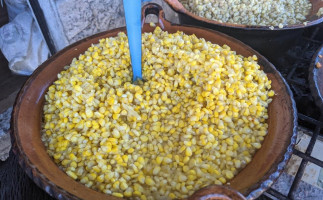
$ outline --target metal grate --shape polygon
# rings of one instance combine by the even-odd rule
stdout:
[[[306,129],[313,133],[307,148],[304,153],[294,148],[293,154],[301,158],[302,160],[287,195],[285,195],[272,188],[266,191],[259,199],[278,199],[283,200],[294,199],[294,196],[298,189],[307,164],[312,163],[323,168],[323,160],[320,160],[311,156],[314,146],[319,137],[322,137],[321,133],[323,126],[323,115],[321,115],[321,111],[316,107],[309,88],[308,76],[309,68],[312,58],[317,50],[323,43],[323,38],[321,38],[323,34],[323,24],[306,30],[303,35],[289,51],[283,56],[277,60],[273,61],[278,69],[282,74],[289,84],[293,92],[298,112],[298,119],[299,127]]]

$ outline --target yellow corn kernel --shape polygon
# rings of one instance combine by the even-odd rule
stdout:
[[[133,193],[132,188],[127,188],[125,192],[124,191],[124,196],[127,197],[131,197],[132,195],[132,191]]]
[[[176,195],[174,193],[170,193],[168,196],[169,198],[174,199],[176,198]]]
[[[97,176],[95,173],[92,173],[88,175],[88,178],[91,180],[95,180]]]
[[[122,193],[114,192],[113,191],[112,195],[118,197],[122,198],[123,196],[123,194]]]
[[[185,153],[185,155],[189,157],[190,156],[192,156],[192,151],[190,147],[187,147]]]
[[[156,166],[153,170],[153,174],[156,175],[160,172],[161,168],[158,166]]]
[[[156,162],[156,163],[160,165],[162,163],[163,159],[162,157],[158,156],[157,155]]]
[[[85,114],[87,115],[85,116],[89,118],[93,117],[93,111],[90,109],[86,109]]]
[[[44,122],[42,126],[42,138],[48,153],[61,168],[72,178],[93,189],[119,197],[146,199],[154,199],[158,196],[183,199],[190,196],[190,192],[210,184],[224,184],[233,177],[241,167],[250,162],[255,151],[260,148],[268,129],[268,106],[276,94],[271,88],[271,82],[258,64],[256,56],[243,57],[225,45],[221,46],[199,38],[194,35],[187,35],[181,32],[167,33],[157,26],[153,33],[142,33],[143,47],[142,71],[145,81],[140,80],[133,84],[130,58],[127,37],[122,31],[115,37],[101,39],[98,44],[93,44],[81,55],[76,58],[58,74],[58,78],[48,90],[45,96],[44,113]]]
[[[121,182],[120,185],[120,189],[125,190],[129,187],[128,186],[125,182]]]
[[[268,93],[269,98],[270,97],[274,96],[274,94],[275,94],[273,90],[270,90]]]
[[[253,146],[257,149],[261,148],[261,144],[259,143],[252,143],[252,147]]]
[[[134,151],[134,149],[133,148],[129,148],[128,151],[128,153],[133,153]]]
[[[97,176],[96,181],[98,181],[100,183],[104,182],[104,176],[102,174],[101,176]]]
[[[148,177],[150,176],[146,177],[145,182],[147,185],[151,186],[155,184],[154,180],[150,177]]]
[[[76,174],[75,173],[71,171],[67,171],[66,173],[71,177],[74,179],[77,179],[78,178]]]
[[[121,182],[117,181],[115,182],[114,182],[112,187],[115,189],[119,189],[120,183]]]
[[[222,177],[221,178],[220,176],[219,181],[221,181],[222,184],[225,184],[226,183],[226,179]]]
[[[145,183],[145,177],[143,175],[139,175],[138,177],[138,181],[141,183]]]
[[[233,178],[234,175],[233,174],[231,171],[226,171],[225,176],[229,179]]]
[[[143,142],[147,142],[148,141],[148,137],[145,135],[141,135],[143,136],[140,136],[141,141]]]
[[[64,160],[61,162],[63,166],[65,166],[69,164],[71,162],[68,160]]]

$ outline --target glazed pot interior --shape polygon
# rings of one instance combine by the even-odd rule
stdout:
[[[124,27],[92,36],[80,41],[64,49],[52,57],[38,68],[26,83],[17,97],[16,104],[13,113],[13,133],[21,155],[27,164],[32,168],[33,176],[41,179],[42,184],[55,188],[56,192],[60,192],[64,195],[73,198],[75,197],[83,199],[120,199],[93,190],[74,180],[61,171],[49,156],[41,140],[41,126],[44,98],[44,96],[49,86],[57,79],[57,75],[65,66],[70,64],[73,58],[84,52],[93,43],[98,43],[101,38],[111,37],[116,36],[119,31],[126,32]],[[230,186],[245,195],[258,188],[262,182],[268,178],[270,174],[277,170],[277,165],[284,159],[284,155],[290,143],[294,128],[294,111],[291,93],[280,75],[270,63],[263,57],[244,44],[232,38],[217,32],[200,28],[181,26],[169,26],[164,28],[169,32],[173,33],[179,30],[187,34],[194,34],[199,37],[220,45],[227,44],[240,55],[247,56],[257,55],[259,59],[259,63],[267,74],[272,83],[272,88],[276,94],[269,106],[268,133],[261,147],[256,153],[250,163],[236,176],[230,182]],[[142,32],[152,32],[154,28],[145,25]]]

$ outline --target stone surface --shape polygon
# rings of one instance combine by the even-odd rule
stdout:
[[[59,0],[56,4],[61,20],[62,21],[66,36],[67,36],[68,40],[70,40],[80,32],[90,25],[90,24],[94,19],[94,17],[91,9],[90,8],[90,3],[86,1],[71,2],[74,0]],[[64,23],[64,22],[68,22],[69,23]]]
[[[297,189],[294,193],[293,195],[293,199],[298,200],[323,200],[323,191],[322,189],[307,183],[303,181],[301,181]],[[275,183],[272,187],[272,188],[285,195],[287,195],[290,188],[292,184],[294,177],[284,172]]]
[[[63,25],[65,34],[70,43],[72,43],[89,36],[100,32],[123,26],[125,25],[124,17],[124,13],[122,4],[122,0],[111,0],[107,1],[103,0],[87,0],[83,1],[69,0],[60,0],[56,2],[57,10],[60,18]]]
[[[322,191],[323,189],[323,172],[322,174],[323,169],[319,166],[309,162],[306,167],[303,175],[302,180],[311,185],[321,188]],[[299,127],[298,130],[297,141],[295,146],[295,150],[296,149],[304,153],[305,153],[311,138],[312,132],[306,129],[302,128]],[[295,176],[298,170],[300,164],[302,160],[302,158],[295,155],[292,155],[292,156],[289,162],[286,167],[286,172],[290,175]],[[312,152],[311,156],[320,160],[323,160],[323,156],[322,152],[323,146],[323,141],[320,139],[318,139],[315,144]]]
[[[306,167],[300,183],[293,195],[293,199],[298,200],[323,200],[323,188],[322,184],[323,176],[322,168],[314,164],[309,162]],[[287,165],[285,171],[279,178],[272,187],[272,188],[285,195],[287,195],[289,191],[302,159],[296,155],[292,155],[292,156]],[[313,134],[308,130],[303,128],[298,128],[298,135],[296,144],[295,148],[301,152],[305,152],[311,138],[312,137],[308,136]],[[323,144],[321,140],[317,140],[313,150],[312,156],[322,160],[322,153]]]
[[[123,0],[111,0],[107,1],[103,0],[87,0],[83,1],[69,0],[57,0],[56,3],[57,11],[64,29],[65,36],[66,36],[70,44],[89,36],[101,32],[125,26],[125,22],[123,4]],[[143,3],[143,5],[151,2],[156,3],[162,6],[164,10],[166,18],[170,21],[174,23],[179,23],[178,16],[168,5],[168,4],[161,0],[154,0]]]

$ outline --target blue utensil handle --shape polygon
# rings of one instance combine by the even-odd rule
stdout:
[[[131,61],[133,72],[133,81],[140,79],[142,80],[141,60],[142,56],[142,52],[141,27],[141,0],[123,0],[123,4],[125,12],[126,25],[127,29],[128,40],[130,51]]]

